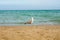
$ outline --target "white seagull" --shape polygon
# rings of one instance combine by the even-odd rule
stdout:
[[[26,23],[23,24],[32,24],[34,19],[33,20],[33,16],[30,20],[31,21],[27,21]]]

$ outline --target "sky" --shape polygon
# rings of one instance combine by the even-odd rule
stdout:
[[[55,9],[59,9],[60,11],[60,0],[0,0],[0,10],[48,10]]]

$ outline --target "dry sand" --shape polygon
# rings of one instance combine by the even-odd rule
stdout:
[[[0,40],[60,40],[60,26],[58,25],[39,25],[35,26],[0,26]]]

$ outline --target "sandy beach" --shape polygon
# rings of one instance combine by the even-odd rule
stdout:
[[[60,40],[60,25],[33,25],[31,26],[0,26],[0,40]]]

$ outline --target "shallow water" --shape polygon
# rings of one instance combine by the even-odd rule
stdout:
[[[39,24],[60,24],[60,10],[0,10],[0,25],[4,25],[2,24],[6,25],[4,24],[9,25],[24,25],[24,23],[31,19],[32,16],[34,18],[34,22],[32,24],[38,25]]]

